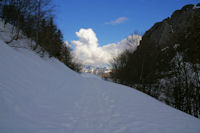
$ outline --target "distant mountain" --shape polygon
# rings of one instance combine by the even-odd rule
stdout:
[[[94,66],[90,65],[84,65],[82,69],[82,72],[94,74],[101,77],[107,76],[106,77],[110,76],[108,75],[110,74],[107,74],[111,72],[111,68],[105,66],[103,67]]]

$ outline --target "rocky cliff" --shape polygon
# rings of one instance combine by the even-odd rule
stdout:
[[[169,17],[165,19],[161,22],[156,23],[154,26],[147,31],[146,32],[143,37],[141,43],[142,44],[145,40],[149,39],[151,40],[162,47],[165,47],[171,39],[173,35],[188,29],[189,28],[193,26],[194,26],[195,23],[200,22],[200,3],[196,5],[192,5],[192,4],[184,6],[182,9],[174,11],[174,13]],[[199,28],[198,26],[197,28]]]

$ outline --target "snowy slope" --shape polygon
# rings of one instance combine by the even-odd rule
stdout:
[[[200,133],[200,120],[168,106],[163,104],[148,96],[131,88],[101,80],[90,75],[84,75],[82,76],[72,71],[57,60],[52,58],[41,58],[36,54],[30,50],[22,48],[20,49],[15,49],[10,47],[2,41],[2,35],[0,35],[0,133],[162,133]],[[19,41],[15,43],[21,43]]]

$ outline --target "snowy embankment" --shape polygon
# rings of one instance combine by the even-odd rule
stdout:
[[[104,81],[97,78],[90,78],[90,75],[86,75],[82,76],[72,71],[57,60],[53,58],[42,58],[30,50],[23,48],[13,48],[5,44],[5,34],[1,32],[0,35],[0,133],[152,133],[200,133],[200,120],[166,105],[142,93],[128,87]],[[13,43],[23,43],[24,41],[14,41]]]

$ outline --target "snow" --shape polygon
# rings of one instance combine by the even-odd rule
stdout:
[[[91,78],[94,79],[92,78],[98,79],[102,79],[98,76],[90,73],[85,72],[81,74],[82,77],[87,78]]]
[[[195,5],[194,4],[193,9],[200,9],[200,6]]]
[[[6,35],[1,32],[0,35],[0,133],[162,133],[200,133],[200,120],[180,111],[166,105],[134,89],[121,85],[104,81],[88,74],[81,75],[74,72],[56,59],[54,58],[42,58],[29,49],[21,48],[13,48],[5,44]],[[21,44],[24,46],[26,41],[22,40],[14,41],[12,45]]]
[[[168,46],[162,49],[160,50],[163,51],[164,51],[168,49],[169,47]]]

